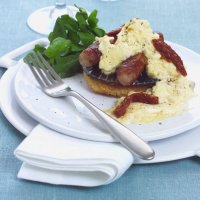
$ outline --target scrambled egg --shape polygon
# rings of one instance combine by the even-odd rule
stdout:
[[[176,80],[180,76],[175,67],[173,63],[169,63],[162,59],[160,53],[156,51],[152,43],[152,39],[158,39],[159,35],[153,32],[150,25],[148,21],[139,19],[133,19],[126,23],[123,27],[121,31],[118,35],[117,40],[114,45],[109,42],[114,38],[112,37],[106,36],[97,39],[99,42],[99,50],[101,51],[102,55],[100,60],[99,67],[105,74],[109,74],[114,72],[120,63],[125,60],[131,56],[138,54],[136,53],[144,52],[148,59],[148,63],[146,68],[147,72],[150,77],[155,78],[161,79],[166,78],[169,80]]]
[[[121,62],[134,55],[143,51],[148,59],[148,63],[146,67],[146,71],[149,77],[160,79],[155,86],[147,90],[146,93],[160,97],[159,98],[159,104],[155,105],[151,105],[142,103],[131,103],[125,115],[119,118],[118,120],[124,123],[144,123],[158,121],[165,118],[177,115],[177,114],[182,112],[186,101],[193,96],[193,90],[194,86],[193,82],[189,81],[178,72],[175,65],[162,59],[160,54],[154,47],[152,43],[152,39],[158,39],[159,35],[153,32],[148,21],[139,19],[133,19],[126,23],[123,27],[121,31],[118,35],[117,40],[114,45],[109,42],[114,38],[107,36],[97,39],[99,42],[99,49],[102,54],[99,65],[99,68],[106,74],[114,73],[116,69]],[[120,98],[117,103],[113,108],[108,111],[109,114],[113,116],[112,112],[115,108],[124,98]]]
[[[180,113],[184,110],[185,104],[185,102],[193,96],[193,92],[194,84],[192,81],[188,81],[185,77],[181,77],[175,81],[170,81],[164,80],[157,82],[157,84],[153,87],[147,90],[146,93],[159,97],[159,104],[155,105],[146,104],[142,103],[131,103],[125,115],[117,119],[121,122],[124,123],[141,123],[139,124],[153,122],[161,120],[165,118],[171,117],[176,115]],[[116,107],[118,105],[123,101],[124,97],[121,97],[117,102],[115,106],[108,111],[108,113],[114,117],[112,113],[113,111]]]

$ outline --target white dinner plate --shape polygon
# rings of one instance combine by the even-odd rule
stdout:
[[[18,64],[21,65],[16,75],[14,83],[16,97],[19,104],[29,115],[42,124],[59,132],[79,138],[98,141],[115,142],[113,138],[99,122],[94,119],[91,115],[87,114],[89,112],[81,104],[76,102],[74,106],[74,101],[70,98],[56,99],[49,97],[42,92],[40,88],[28,67],[22,61]],[[129,128],[136,133],[146,141],[151,141],[165,138],[176,135],[195,127],[200,124],[200,112],[197,111],[200,106],[199,98],[200,90],[200,81],[199,77],[200,69],[200,55],[186,48],[170,42],[170,44],[179,54],[187,67],[188,75],[188,79],[192,80],[196,83],[195,90],[196,96],[188,102],[188,109],[183,113],[175,117],[170,118],[154,123],[149,123],[144,125],[134,124],[128,125]],[[87,87],[83,79],[81,74],[63,80],[73,89],[77,91],[101,109],[106,109],[111,107],[114,103],[116,99],[114,98],[96,94],[90,91]]]
[[[17,71],[18,67],[18,65],[14,66],[16,67],[11,67],[10,69],[5,72],[0,82],[0,100],[1,110],[11,124],[18,130],[25,135],[28,135],[32,130],[38,123],[23,111],[16,101],[13,81],[14,83],[14,77]]]
[[[142,160],[138,159],[135,160],[134,164],[139,164],[146,163],[144,164],[163,162],[180,159],[196,155],[200,155],[200,136],[199,131],[200,133],[200,127],[198,127],[179,135],[161,140],[155,141],[150,142],[151,147],[155,150],[156,154],[154,159],[149,161]],[[13,86],[13,80],[19,66],[17,65],[8,69],[4,74],[0,82],[0,103],[1,109],[6,118],[22,133],[25,135],[29,135],[33,129],[37,126],[38,123],[24,112],[17,103],[15,98]]]

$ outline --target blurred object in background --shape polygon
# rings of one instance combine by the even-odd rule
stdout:
[[[73,17],[74,17],[76,13],[79,10],[74,6],[67,6],[66,1],[67,0],[55,0],[55,5],[53,6],[45,7],[37,10],[32,13],[31,14],[28,18],[27,21],[28,26],[34,31],[43,35],[48,35],[53,29],[55,22],[57,18],[58,17],[62,15],[67,14]]]

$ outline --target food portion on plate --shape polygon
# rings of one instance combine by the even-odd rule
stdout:
[[[107,34],[105,36],[96,38],[95,42],[82,52],[79,57],[79,61],[83,67],[84,77],[90,89],[97,93],[120,97],[117,101],[116,105],[112,108],[108,110],[109,114],[124,123],[144,123],[158,121],[162,119],[174,116],[180,113],[184,110],[187,100],[193,96],[194,83],[186,79],[187,73],[183,62],[177,53],[165,42],[162,33],[154,33],[148,21],[135,18],[125,23],[122,27]]]
[[[52,33],[49,36],[50,45],[46,48],[36,44],[34,51],[39,51],[52,66],[59,75],[63,78],[69,77],[81,72],[87,84],[91,91],[105,95],[119,97],[114,106],[106,111],[110,115],[123,123],[144,123],[153,122],[177,115],[185,110],[187,101],[194,95],[194,83],[186,78],[187,74],[184,64],[180,57],[164,40],[163,34],[154,32],[147,20],[135,18],[127,22],[119,28],[107,33],[101,28],[98,25],[97,10],[92,11],[89,15],[83,8],[76,6],[79,10],[74,19],[68,15],[64,15],[58,18]]]

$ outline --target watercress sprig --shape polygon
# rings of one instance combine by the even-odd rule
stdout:
[[[79,9],[74,18],[68,15],[63,15],[57,18],[53,31],[49,34],[48,38],[51,44],[46,48],[39,45],[35,45],[34,51],[38,51],[42,53],[48,62],[52,65],[54,69],[62,78],[72,76],[82,71],[82,68],[79,63],[78,59],[81,52],[94,42],[95,37],[101,37],[105,35],[105,31],[101,28],[98,27],[97,10],[93,10],[89,15],[85,9],[74,5]]]

